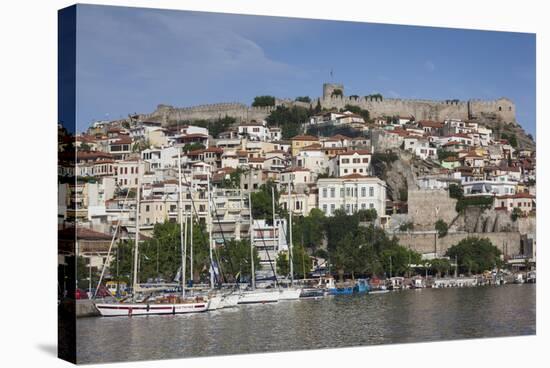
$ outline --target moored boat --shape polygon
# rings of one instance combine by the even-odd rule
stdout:
[[[105,317],[122,316],[133,316],[171,314],[180,314],[204,312],[208,310],[209,301],[202,298],[187,298],[183,299],[175,296],[170,296],[157,299],[151,301],[124,303],[119,302],[115,303],[96,303],[95,305],[101,315]]]
[[[299,299],[302,289],[300,288],[291,287],[287,288],[281,288],[280,291],[279,300],[294,300]]]
[[[279,301],[280,293],[277,289],[273,290],[254,290],[246,291],[241,294],[237,304],[256,304],[275,303]]]

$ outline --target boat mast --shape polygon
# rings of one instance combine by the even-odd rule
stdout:
[[[181,255],[181,273],[182,281],[181,279],[182,291],[182,297],[185,297],[185,283],[186,265],[185,258],[186,244],[185,244],[187,221],[183,222],[183,197],[182,193],[181,172],[181,148],[178,152],[178,189],[179,197],[178,195],[179,203],[179,213],[180,233]]]
[[[212,237],[212,229],[213,225],[212,216],[211,197],[210,182],[210,171],[207,174],[207,199],[208,203],[207,207],[208,211],[208,220],[209,242],[209,246],[210,268],[210,285],[211,289],[214,289],[214,268],[212,244],[213,244]]]
[[[294,279],[293,270],[293,250],[292,227],[292,220],[291,197],[291,183],[292,171],[289,171],[288,192],[288,207],[289,229],[289,262],[291,282],[291,286],[293,286]]]
[[[140,170],[140,166],[141,161],[138,159],[137,171],[137,175],[136,202],[136,213],[135,236],[134,258],[133,273],[133,293],[134,299],[138,288],[138,271],[139,249],[139,238],[140,226],[139,222],[140,200],[140,189],[141,183]]]
[[[276,215],[275,210],[275,203],[274,186],[271,187],[272,197],[272,205],[273,225],[273,235],[274,237],[276,233],[275,228],[276,230],[276,224],[275,219]],[[277,253],[278,252],[280,248],[280,239],[279,232],[277,231]],[[275,259],[275,266],[273,269],[276,282],[277,284],[277,278],[276,261],[276,257]],[[278,230],[278,226],[277,225],[277,229]]]
[[[191,282],[194,278],[193,277],[193,205],[191,206],[190,215],[190,278]],[[189,193],[191,197],[191,203],[193,203],[193,176],[191,176],[189,191]]]
[[[252,183],[252,168],[250,168],[249,175],[249,186],[248,191],[249,209],[250,217],[249,215],[250,223],[250,243],[251,265],[251,284],[253,291],[255,288],[255,278],[254,255],[254,241],[253,222],[252,203],[251,199]]]

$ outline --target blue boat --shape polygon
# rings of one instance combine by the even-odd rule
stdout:
[[[350,287],[337,287],[330,289],[329,290],[329,294],[332,295],[349,295],[353,294],[354,290],[354,287],[348,286]]]
[[[370,287],[366,279],[357,279],[356,281],[356,285],[354,286],[353,291],[354,293],[361,294],[367,293],[370,291]]]

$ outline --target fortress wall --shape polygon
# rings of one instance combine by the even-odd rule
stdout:
[[[408,215],[414,219],[414,230],[434,230],[434,224],[440,219],[450,224],[457,215],[455,208],[457,200],[449,197],[448,191],[444,189],[436,190],[416,190],[408,189]]]
[[[454,102],[422,100],[385,99],[379,100],[362,97],[356,98],[346,97],[330,96],[320,99],[321,106],[328,109],[334,108],[339,109],[344,108],[346,104],[353,105],[369,111],[372,117],[389,115],[390,116],[398,115],[401,116],[414,116],[416,120],[444,120],[448,118],[468,119],[468,103],[460,101],[458,103]]]
[[[484,114],[494,114],[499,117],[505,122],[515,122],[516,111],[515,104],[510,100],[506,98],[501,98],[493,101],[477,100],[471,100],[468,102],[469,106],[469,115],[473,117],[478,117]]]
[[[395,234],[399,240],[400,245],[406,247],[423,254],[436,252],[438,256],[444,256],[448,249],[462,240],[471,237],[487,238],[503,253],[508,256],[520,255],[520,232],[475,233],[448,233],[444,238],[437,238],[436,233],[410,233],[412,234],[403,233]]]
[[[413,116],[417,120],[434,120],[441,121],[452,118],[465,120],[474,117],[482,117],[486,115],[498,117],[505,122],[515,122],[515,106],[513,102],[506,98],[490,101],[475,100],[463,101],[440,101],[416,99],[398,99],[386,98],[380,99],[362,96],[356,98],[348,96],[332,96],[332,92],[336,89],[344,90],[343,84],[325,83],[323,87],[323,96],[309,103],[297,102],[290,99],[276,99],[276,106],[289,106],[315,107],[318,101],[324,109],[341,109],[348,105],[353,105],[369,111],[372,117],[383,116]],[[220,103],[182,108],[177,108],[167,105],[159,105],[155,111],[151,114],[141,116],[142,119],[148,119],[165,123],[176,120],[218,119],[227,116],[235,117],[238,122],[254,120],[264,120],[276,107],[252,107],[239,103]]]
[[[227,115],[235,118],[239,122],[254,120],[260,121],[266,118],[275,107],[249,107],[243,104],[237,103],[221,103],[217,104],[201,105],[184,108],[176,108],[166,105],[159,105],[153,113],[143,116],[141,120],[150,120],[161,121],[164,125],[172,121],[199,120],[207,119],[211,120],[225,117]]]

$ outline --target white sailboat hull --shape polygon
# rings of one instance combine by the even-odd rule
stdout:
[[[232,294],[225,295],[222,300],[222,308],[229,308],[237,306],[238,303],[240,298],[240,294],[238,293],[230,293]]]
[[[281,290],[279,298],[281,300],[294,300],[299,299],[302,289],[290,288],[281,289]]]
[[[223,308],[223,304],[222,306],[223,300],[223,296],[221,295],[214,295],[209,298],[209,304],[208,309],[209,311]]]
[[[261,291],[255,290],[257,291],[250,291],[242,293],[239,299],[238,304],[256,304],[273,303],[279,301],[280,294],[278,290],[268,291]]]
[[[190,303],[164,304],[127,303],[100,303],[94,304],[102,316],[106,317],[117,316],[133,316],[152,315],[175,314],[197,313],[207,311],[209,305],[209,301],[204,302]]]

